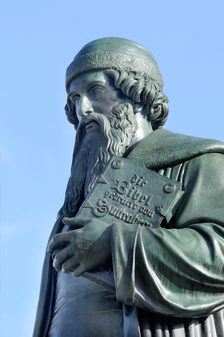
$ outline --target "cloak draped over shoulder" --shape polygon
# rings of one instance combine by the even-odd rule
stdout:
[[[135,225],[129,226],[124,223],[118,226],[113,224],[111,244],[117,300],[124,303],[124,336],[159,337],[224,337],[224,275],[223,271],[224,259],[224,144],[217,141],[186,136],[173,133],[163,129],[158,129],[138,143],[128,156],[130,160],[156,171],[165,176],[182,184],[183,196],[170,221],[159,228],[153,229]],[[41,283],[41,291],[34,333],[32,337],[47,337],[49,326],[54,305],[55,277],[49,254],[46,254]],[[60,212],[51,235],[60,232],[63,225],[61,221],[63,216]],[[134,316],[130,315],[130,311],[135,311],[135,321],[139,325],[130,335],[131,320]],[[129,314],[125,314],[129,308]]]

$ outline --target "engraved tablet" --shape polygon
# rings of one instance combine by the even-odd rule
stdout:
[[[155,172],[135,164],[128,159],[112,156],[106,167],[88,196],[88,197],[81,206],[77,216],[104,218],[102,220],[111,224],[115,222],[122,222],[155,228],[159,226],[164,218],[170,218],[173,211],[174,206],[180,198],[181,194],[180,184]]]

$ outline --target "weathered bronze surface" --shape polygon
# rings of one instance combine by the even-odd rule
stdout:
[[[104,38],[92,42],[82,48],[68,68],[66,74],[66,87],[68,98],[65,109],[67,117],[77,130],[72,166],[64,203],[51,234],[44,264],[39,304],[33,337],[224,337],[224,145],[218,141],[180,135],[162,129],[168,115],[167,97],[163,93],[163,80],[153,56],[143,47],[131,41],[119,38]]]

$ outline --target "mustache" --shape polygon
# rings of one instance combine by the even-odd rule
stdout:
[[[77,129],[77,132],[82,131],[89,125],[93,122],[97,123],[100,127],[103,127],[106,120],[109,124],[109,122],[106,116],[101,113],[93,112],[92,112],[88,115],[83,117],[80,122]],[[104,131],[103,129],[102,131]]]
[[[108,143],[108,147],[110,143],[109,134],[110,127],[110,122],[106,115],[101,114],[103,113],[92,112],[88,115],[83,117],[80,122],[77,129],[76,134],[76,146],[74,147],[78,148],[83,144],[84,140],[89,128],[95,123],[98,127],[98,132],[100,137],[102,137],[102,141],[104,141]]]

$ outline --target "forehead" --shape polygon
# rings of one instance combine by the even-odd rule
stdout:
[[[105,75],[102,71],[93,71],[91,72],[87,72],[80,75],[72,81],[69,87],[69,92],[80,92],[84,90],[90,85],[95,82],[100,82],[103,84],[109,83]]]

